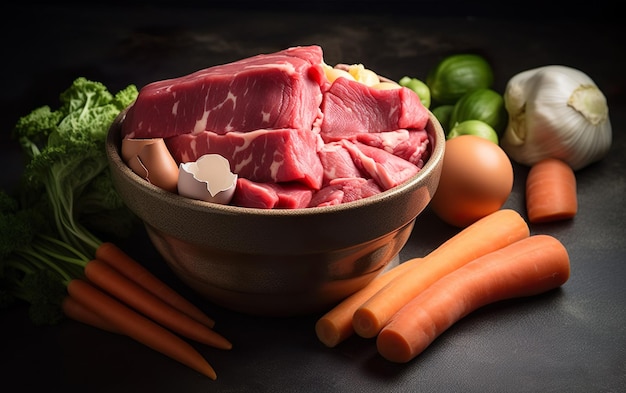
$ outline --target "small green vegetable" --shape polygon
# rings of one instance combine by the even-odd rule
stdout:
[[[445,131],[449,131],[451,113],[455,105],[451,105],[442,105],[438,106],[431,111],[439,121]]]
[[[468,120],[480,120],[490,125],[500,137],[503,133],[508,117],[505,107],[503,96],[492,89],[486,88],[479,88],[466,93],[457,101],[450,116],[450,126]]]
[[[420,80],[416,78],[412,78],[408,76],[404,76],[404,77],[400,79],[398,83],[402,86],[406,87],[412,90],[419,96],[420,100],[425,107],[429,109],[431,102],[431,95],[430,90],[427,84]]]
[[[428,74],[426,82],[431,92],[431,97],[433,101],[439,104],[454,104],[462,96],[469,91],[479,88],[487,88],[492,86],[494,79],[494,75],[491,66],[486,59],[479,55],[475,54],[455,54],[447,57],[440,61]]]
[[[488,124],[482,121],[478,120],[467,120],[460,123],[458,123],[450,130],[446,136],[446,139],[451,139],[458,136],[463,135],[475,135],[486,139],[498,144],[499,142],[498,136],[495,130]]]

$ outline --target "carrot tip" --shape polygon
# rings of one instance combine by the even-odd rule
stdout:
[[[217,380],[217,375],[215,371],[212,366],[208,363],[204,363],[201,367],[197,369],[197,371],[204,375],[213,380]]]
[[[195,340],[207,345],[218,349],[227,350],[231,350],[233,346],[229,340],[217,333],[213,332],[213,334],[207,336],[203,339]]]

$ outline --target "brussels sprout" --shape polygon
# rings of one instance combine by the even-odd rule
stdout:
[[[462,122],[466,120],[480,120],[490,125],[496,132],[498,136],[502,136],[508,117],[505,107],[503,96],[495,91],[487,88],[480,88],[469,92],[463,95],[455,104],[449,119],[451,125]]]
[[[432,112],[438,120],[442,126],[445,132],[449,130],[450,120],[451,115],[455,105],[440,105],[433,109]]]
[[[460,123],[453,125],[451,130],[446,134],[446,139],[451,139],[458,136],[463,135],[473,135],[481,137],[491,141],[498,145],[499,139],[497,134],[495,130],[488,124],[482,121],[478,120],[467,120]]]
[[[447,57],[440,61],[428,74],[426,81],[431,93],[431,99],[439,104],[453,104],[467,92],[479,88],[487,88],[492,86],[494,79],[493,71],[489,63],[482,56],[474,54],[455,54]]]

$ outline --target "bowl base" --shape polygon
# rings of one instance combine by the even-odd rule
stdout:
[[[172,270],[185,284],[202,297],[219,306],[250,315],[278,317],[305,315],[326,311],[345,298],[364,287],[376,277],[399,263],[399,252],[410,236],[414,221],[394,233],[373,241],[367,246],[359,251],[347,250],[343,263],[339,263],[332,269],[328,269],[328,265],[320,262],[323,257],[302,257],[303,263],[299,263],[296,269],[293,263],[278,262],[273,266],[264,261],[263,265],[274,273],[269,274],[255,266],[248,266],[249,275],[242,273],[247,267],[238,266],[234,269],[235,261],[226,259],[221,263],[211,260],[214,270],[202,275],[197,272],[207,270],[198,267],[199,261],[195,264],[189,262],[198,259],[195,255],[184,252],[193,248],[186,244],[176,244],[181,241],[166,236],[147,225],[146,229],[151,242]],[[246,290],[236,290],[228,287],[246,288]],[[359,271],[355,272],[354,267],[360,265]],[[290,256],[286,259],[290,261],[294,258]],[[306,263],[307,258],[314,260]],[[344,267],[349,266],[353,268],[349,270]],[[282,268],[276,269],[279,264]]]

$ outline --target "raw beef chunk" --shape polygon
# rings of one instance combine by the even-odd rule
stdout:
[[[322,49],[318,46],[291,48],[271,54],[262,54],[227,64],[211,67],[182,77],[154,82],[142,88],[136,101],[127,114],[122,131],[123,135],[134,138],[167,137],[183,134],[196,134],[207,130],[221,135],[230,132],[245,132],[266,128],[279,128],[312,129],[314,123],[321,115],[319,107],[322,99],[321,86],[327,83],[322,66]]]
[[[324,95],[321,108],[324,115],[321,125],[321,135],[325,142],[336,140],[353,138],[358,133],[375,133],[405,129],[412,129],[423,130],[428,120],[428,114],[417,95],[409,89],[404,87],[396,89],[380,90],[346,78],[337,78]]]
[[[219,154],[228,159],[233,173],[256,182],[281,182],[298,181],[313,189],[318,189],[322,186],[323,169],[320,159],[317,154],[318,136],[309,130],[285,129],[267,130],[263,129],[245,133],[237,132],[232,132],[222,135],[205,131],[196,135],[186,134],[166,139],[166,143],[174,158],[178,162],[187,162],[194,161],[206,154]]]

